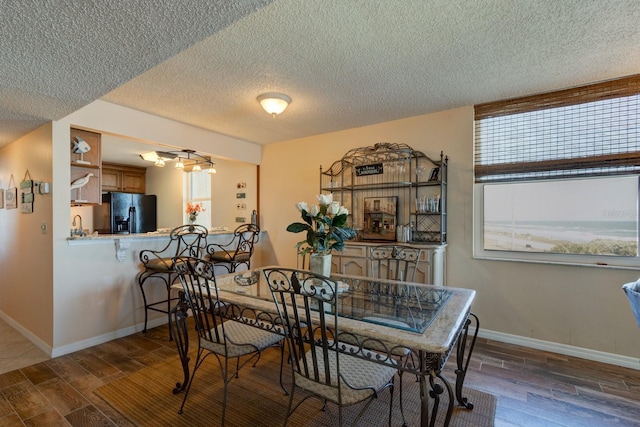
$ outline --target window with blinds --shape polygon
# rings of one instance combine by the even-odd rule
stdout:
[[[475,106],[475,182],[489,182],[628,174],[640,171],[640,75],[552,93],[484,104]]]
[[[506,258],[554,262],[583,263],[602,265],[638,265],[638,201],[640,165],[640,75],[607,82],[545,94],[475,106],[475,155],[476,207],[474,252],[482,256],[505,258],[505,251],[514,254]]]

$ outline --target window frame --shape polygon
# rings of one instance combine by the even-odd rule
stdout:
[[[480,259],[536,263],[631,269],[640,269],[640,256],[633,257],[610,255],[567,254],[494,250],[484,250],[484,186],[496,183],[521,183],[552,179],[595,179],[599,176],[631,176],[638,177],[640,169],[640,150],[632,149],[628,153],[618,154],[607,154],[588,157],[571,158],[550,161],[495,164],[479,164],[480,152],[478,137],[478,121],[484,118],[496,117],[574,105],[608,99],[638,95],[640,91],[640,75],[636,75],[591,85],[544,94],[475,105],[474,135],[475,141],[474,147],[473,222],[473,258]],[[525,177],[508,174],[519,170],[524,165],[528,171],[534,171],[534,175]],[[548,176],[545,171],[562,170],[573,169],[571,173]],[[576,175],[573,171],[583,169],[584,174]],[[497,179],[492,179],[491,175],[502,175]],[[635,219],[640,223],[640,218]]]
[[[197,203],[202,202],[206,210],[200,214],[208,219],[208,224],[204,224],[200,221],[197,222],[204,226],[208,229],[212,227],[211,206],[212,208],[212,189],[213,183],[211,177],[211,175],[207,174],[206,175],[210,181],[208,197],[192,197],[192,190],[193,182],[192,178],[194,173],[206,174],[203,172],[195,172],[183,173],[183,187],[184,185],[183,193],[184,195],[183,206],[186,206],[187,202]],[[183,220],[186,225],[189,221],[189,216],[183,208]]]

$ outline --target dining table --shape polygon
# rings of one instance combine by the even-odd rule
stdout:
[[[339,316],[339,333],[349,337],[348,344],[358,346],[362,351],[348,354],[391,365],[405,373],[416,375],[419,380],[421,426],[434,426],[442,394],[447,392],[448,402],[444,425],[449,425],[455,402],[469,410],[473,410],[473,403],[463,396],[463,385],[479,329],[479,319],[470,311],[476,292],[471,289],[381,279],[352,275],[332,273],[330,277],[334,282],[338,294],[337,313],[328,313]],[[264,271],[279,266],[268,266],[217,276],[215,280],[221,304],[227,306],[224,317],[285,335]],[[182,296],[172,311],[171,326],[183,369],[183,380],[175,384],[174,393],[183,391],[189,379],[188,306],[180,282],[173,286]],[[442,371],[452,351],[456,351],[455,387],[453,387]],[[327,311],[324,306],[315,309]],[[211,283],[204,286],[215,286]]]

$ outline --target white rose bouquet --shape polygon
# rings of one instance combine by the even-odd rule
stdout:
[[[296,222],[291,224],[287,227],[287,231],[295,233],[306,232],[306,239],[298,243],[295,248],[299,249],[303,245],[307,245],[301,250],[301,254],[312,253],[323,255],[329,254],[334,249],[338,251],[342,250],[345,245],[345,241],[354,237],[355,233],[350,227],[346,226],[349,211],[338,202],[333,200],[333,194],[322,194],[317,196],[318,201],[318,205],[313,205],[310,210],[306,202],[299,202],[296,206],[302,216],[303,222]]]

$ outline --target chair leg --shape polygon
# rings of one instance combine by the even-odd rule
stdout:
[[[198,352],[194,366],[194,368],[185,390],[185,394],[181,405],[178,411],[178,414],[182,414],[189,392],[195,377],[196,372],[204,360],[203,356],[202,358],[203,350],[198,348]]]
[[[228,382],[229,384],[228,375],[228,361],[225,357],[225,365],[223,375],[223,396],[221,422],[221,426],[224,427],[225,423],[226,407],[227,400]],[[238,373],[236,370],[236,378]],[[238,363],[240,358],[237,358]]]
[[[390,400],[389,415],[388,426],[391,427],[392,423],[393,400],[395,384],[395,378],[392,378],[392,383],[390,391]],[[403,419],[403,426],[406,426],[406,422],[404,418],[404,414],[402,410],[402,401],[401,403],[401,411]],[[402,382],[400,386],[402,390]]]
[[[280,375],[279,380],[280,378],[280,385],[286,395],[290,394],[289,393],[283,383],[283,377],[284,357],[284,343],[285,342],[281,341],[280,346],[281,354]]]
[[[172,308],[171,303],[172,302],[171,295],[171,289],[172,283],[170,280],[167,287],[167,313],[169,323],[171,320],[171,310]],[[169,328],[169,341],[173,341],[173,334],[171,328]]]
[[[147,329],[148,317],[147,302],[146,295],[144,291],[144,286],[143,286],[146,279],[146,277],[143,279],[139,280],[139,286],[142,294],[144,307],[145,307],[144,314],[144,324],[143,333],[146,333]]]
[[[402,420],[402,425],[403,427],[407,427],[408,425],[405,418],[403,402],[403,377],[402,379],[403,374],[402,370],[398,370],[398,375],[400,384],[399,385],[399,403]]]
[[[177,280],[178,276],[171,273],[164,272],[160,274],[156,272],[154,273],[140,276],[138,280],[139,286],[142,294],[145,312],[144,313],[144,324],[143,333],[146,333],[148,328],[148,314],[149,310],[161,312],[166,312],[169,325],[171,320],[172,301],[171,294],[171,287],[175,282]],[[146,296],[145,287],[148,279],[153,279],[162,280],[164,283],[167,291],[166,298],[166,309],[157,308],[157,306],[164,307],[161,305],[164,301],[161,300],[154,303],[149,303]],[[169,328],[169,340],[172,341],[173,339],[171,328]],[[169,275],[165,277],[166,273]]]

